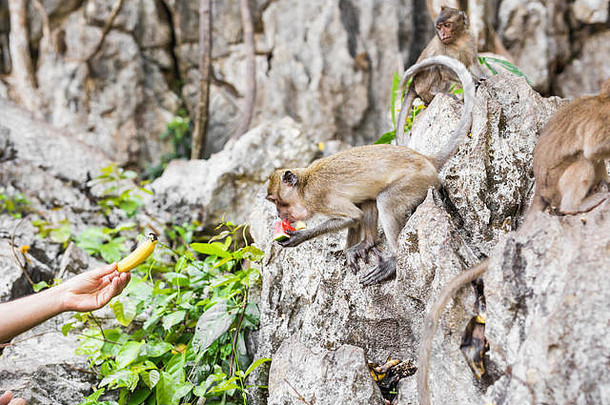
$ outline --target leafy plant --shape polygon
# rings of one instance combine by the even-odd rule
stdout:
[[[395,71],[393,79],[391,94],[391,116],[393,129],[381,135],[381,137],[373,143],[378,144],[389,144],[396,138],[396,120],[397,118],[396,113],[401,111],[395,109],[397,97],[401,97],[401,107],[403,101],[401,92],[399,88],[401,78]],[[409,114],[406,118],[405,125],[405,134],[411,130],[414,119],[425,107],[422,103],[414,106]],[[407,83],[407,90],[412,82],[412,78]]]
[[[52,223],[43,219],[37,218],[31,221],[32,225],[37,228],[38,235],[42,238],[50,238],[51,241],[55,243],[62,244],[65,248],[72,237],[72,231],[69,219],[65,218],[56,223]]]
[[[103,329],[87,314],[77,314],[74,321],[64,327],[65,334],[78,322],[89,327],[80,337],[78,353],[88,355],[92,367],[99,376],[98,390],[83,401],[80,405],[107,404],[150,404],[166,405],[194,403],[203,398],[206,404],[247,404],[247,393],[251,387],[246,380],[252,371],[269,359],[261,359],[251,363],[246,351],[244,333],[257,327],[259,316],[257,307],[248,301],[249,287],[260,277],[257,269],[250,265],[262,259],[263,251],[251,245],[239,247],[235,243],[237,232],[243,231],[243,227],[226,222],[226,229],[207,243],[189,243],[183,250],[173,249],[174,263],[155,264],[154,278],[147,275],[152,266],[150,260],[132,272],[132,280],[121,296],[114,299],[110,306],[120,327]],[[174,227],[167,233],[183,241],[192,241],[191,226]],[[107,391],[118,392],[118,401],[99,401]]]
[[[168,123],[165,131],[161,134],[160,139],[169,142],[171,147],[171,152],[164,154],[161,158],[159,164],[148,168],[144,173],[143,177],[150,180],[159,177],[163,172],[171,160],[182,158],[190,158],[192,143],[192,130],[188,116],[188,112],[184,109],[180,109],[177,116]]]
[[[126,237],[118,235],[123,231],[132,229],[136,227],[136,223],[125,223],[113,228],[109,228],[91,227],[78,234],[75,241],[77,245],[91,255],[100,257],[105,261],[111,263],[120,260],[128,250],[125,245],[126,241]]]
[[[498,65],[504,69],[515,75],[519,77],[524,77],[529,84],[533,85],[529,78],[513,64],[505,60],[487,56],[478,56],[478,62],[484,65],[491,71],[493,75],[497,75],[498,71],[488,62],[492,62]]]
[[[101,169],[101,173],[87,184],[91,187],[99,186],[102,187],[102,197],[97,201],[104,215],[109,216],[113,209],[117,208],[123,211],[128,217],[132,217],[135,213],[143,204],[141,193],[152,193],[142,187],[135,187],[132,181],[137,178],[137,173],[130,170],[125,170],[113,164]]]
[[[15,218],[22,218],[23,216],[31,211],[31,204],[24,194],[20,192],[13,194],[8,194],[4,188],[0,188],[0,214],[7,213]]]

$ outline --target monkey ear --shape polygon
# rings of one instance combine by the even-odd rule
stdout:
[[[291,187],[294,187],[297,183],[297,176],[293,173],[288,170],[283,173],[282,177],[282,181],[287,185]]]
[[[464,11],[461,11],[459,12],[462,17],[464,21],[464,25],[467,26],[468,26],[469,23],[468,18],[468,17]]]

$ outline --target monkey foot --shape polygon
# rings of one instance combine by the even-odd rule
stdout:
[[[382,258],[379,262],[378,266],[368,273],[361,277],[360,282],[363,286],[368,286],[382,282],[390,279],[394,277],[396,273],[396,257],[392,256],[391,258],[385,259]]]
[[[349,248],[346,252],[348,266],[350,267],[355,274],[360,270],[360,266],[358,262],[360,259],[367,263],[368,263],[368,256],[370,251],[374,254],[378,261],[382,261],[381,255],[379,251],[375,246],[363,241],[356,245]]]

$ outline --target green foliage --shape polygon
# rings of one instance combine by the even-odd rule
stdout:
[[[389,144],[396,138],[396,110],[395,108],[397,97],[401,97],[401,104],[403,94],[399,91],[400,77],[395,71],[392,84],[390,106],[391,104],[391,114],[392,124],[394,128],[390,131],[382,134],[380,138],[373,143],[377,144]],[[508,71],[520,77],[524,77],[530,85],[533,85],[527,76],[511,63],[501,59],[490,57],[478,56],[479,62],[487,67],[494,75],[498,74],[497,70],[493,68],[489,62],[493,62]],[[405,133],[411,131],[412,125],[415,118],[425,107],[423,104],[415,105],[407,117],[405,125]],[[463,90],[459,85],[453,84],[448,92],[455,95],[463,94]],[[407,89],[411,85],[412,79],[407,83]]]
[[[160,139],[169,142],[171,148],[171,152],[167,153],[162,156],[159,164],[148,168],[143,175],[144,178],[151,180],[160,176],[163,172],[171,160],[183,158],[190,158],[192,145],[192,130],[188,116],[188,112],[182,108],[176,116],[168,123],[165,131],[161,134]]]
[[[34,218],[31,222],[33,226],[37,228],[38,235],[42,238],[50,238],[51,241],[55,243],[62,244],[65,248],[72,237],[72,231],[69,219],[66,218],[61,220],[56,223],[52,223],[46,220],[38,218]]]
[[[251,363],[246,353],[244,332],[258,327],[259,314],[256,305],[248,302],[249,287],[260,277],[257,269],[249,265],[260,260],[264,253],[254,246],[235,246],[236,234],[244,228],[227,222],[227,229],[207,243],[193,242],[193,225],[174,226],[166,232],[171,245],[189,243],[179,248],[170,249],[174,259],[171,263],[156,263],[154,277],[150,277],[146,272],[151,266],[141,265],[132,273],[132,280],[123,293],[109,304],[120,327],[101,330],[96,321],[87,314],[77,314],[72,322],[65,325],[62,332],[67,333],[78,323],[88,327],[80,337],[80,343],[77,353],[87,355],[100,380],[96,392],[84,400],[80,405],[117,404],[153,404],[164,405],[196,403],[200,398],[205,398],[207,404],[247,404],[247,376],[268,358]],[[119,402],[99,401],[104,390],[118,393]],[[105,234],[93,230],[88,237],[100,242]]]
[[[397,117],[396,113],[401,111],[395,108],[397,97],[400,97],[402,105],[403,99],[403,95],[407,93],[401,94],[399,87],[401,78],[395,71],[393,79],[391,93],[391,114],[393,129],[381,135],[382,136],[373,143],[376,144],[389,144],[396,138],[396,121]],[[414,118],[426,107],[422,104],[415,105],[407,116],[405,122],[405,134],[411,130]],[[409,79],[406,89],[411,85],[412,79]]]
[[[101,174],[89,182],[90,187],[98,186],[102,187],[102,197],[97,201],[104,215],[108,216],[116,208],[122,210],[128,217],[132,217],[135,213],[143,204],[141,193],[149,193],[151,192],[141,187],[134,187],[132,182],[137,178],[137,174],[133,171],[129,170],[125,170],[113,164],[101,169]]]
[[[105,261],[109,263],[119,261],[128,250],[125,244],[127,239],[123,236],[119,236],[120,232],[135,228],[136,223],[125,223],[113,228],[108,228],[92,227],[88,228],[79,234],[76,238],[76,244],[86,252],[91,255],[100,257]]]
[[[492,57],[483,56],[479,56],[478,61],[489,69],[493,75],[497,75],[498,72],[489,62],[495,63],[504,69],[515,75],[519,77],[524,77],[529,84],[533,85],[529,78],[513,64],[505,60]]]
[[[14,194],[8,194],[4,188],[0,187],[0,214],[8,213],[10,215],[15,218],[21,218],[25,215],[31,212],[31,205],[30,201],[26,198],[24,194],[19,192]]]
[[[249,289],[260,278],[255,264],[261,260],[263,252],[255,246],[238,244],[237,240],[245,240],[245,226],[225,222],[220,232],[206,243],[197,238],[198,222],[169,226],[164,232],[163,243],[159,241],[154,255],[132,271],[131,281],[120,296],[114,298],[109,305],[116,321],[112,327],[105,327],[90,313],[77,313],[61,330],[63,334],[77,333],[80,341],[76,353],[87,356],[91,367],[98,376],[98,382],[94,392],[79,405],[163,405],[204,403],[209,404],[247,404],[247,396],[251,387],[248,378],[252,371],[270,359],[260,359],[254,362],[248,357],[244,333],[257,328],[260,316],[257,306],[249,301]],[[119,261],[128,251],[128,244],[134,239],[128,235],[138,231],[136,223],[126,222],[113,227],[90,227],[74,236],[68,219],[53,223],[37,218],[32,223],[37,227],[39,236],[65,245],[72,240],[89,254],[100,257],[107,262]],[[133,190],[140,190],[131,182],[123,183],[136,175],[112,165],[104,169],[92,182],[103,187],[103,196],[98,201],[106,223],[121,210],[129,217],[136,213],[141,204]],[[48,287],[48,283],[38,283],[36,290]]]

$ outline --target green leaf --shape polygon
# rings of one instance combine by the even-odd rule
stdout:
[[[121,298],[113,301],[110,305],[113,311],[118,322],[123,326],[129,326],[135,317],[137,313],[137,305],[135,301],[127,298]]]
[[[102,388],[102,389],[95,390],[94,393],[87,397],[83,399],[83,401],[78,405],[93,405],[98,403],[98,400],[105,391],[106,390]]]
[[[195,334],[193,338],[192,345],[196,352],[201,353],[208,349],[213,342],[227,332],[232,324],[234,319],[234,317],[228,313],[226,302],[223,301],[216,304],[207,310],[199,319],[196,328]]]
[[[128,403],[127,401],[127,405],[139,405],[143,403],[151,394],[151,391],[147,389],[143,388],[136,390],[130,397]]]
[[[528,84],[533,85],[533,84],[530,80],[523,72],[510,62],[502,59],[492,57],[488,57],[478,56],[479,62],[483,64],[491,70],[494,75],[498,73],[490,64],[489,61],[495,63],[504,69],[515,75],[520,77],[524,77]]]
[[[152,370],[150,371],[144,371],[140,372],[140,376],[145,384],[151,389],[153,389],[157,384],[160,378],[160,374],[158,370]]]
[[[53,242],[60,243],[65,243],[69,241],[71,237],[72,233],[69,221],[70,220],[66,219],[59,222],[61,226],[55,229],[50,232],[50,237]]]
[[[78,347],[75,351],[76,354],[81,355],[87,355],[99,352],[104,344],[103,338],[99,330],[91,330],[86,332],[85,336],[82,340]]]
[[[235,381],[237,380],[237,377],[231,377],[231,378],[225,381],[224,381],[208,390],[207,394],[216,394],[232,390],[239,389],[239,387]]]
[[[125,238],[123,237],[118,237],[113,239],[106,243],[99,246],[99,250],[102,257],[106,262],[110,263],[117,262],[121,260],[124,252],[127,252],[127,248],[124,246]]]
[[[32,287],[34,291],[34,292],[38,292],[45,288],[49,288],[49,284],[45,281],[41,281],[33,285]]]
[[[395,139],[396,135],[396,130],[392,130],[383,134],[380,138],[375,141],[374,144],[389,144]]]
[[[261,358],[252,363],[248,368],[244,374],[244,378],[248,376],[248,375],[262,364],[266,362],[270,362],[272,360],[269,358]]]
[[[391,91],[391,101],[390,99],[392,125],[395,125],[396,122],[395,111],[396,98],[399,96],[402,97],[402,94],[399,95],[400,92],[399,87],[401,79],[400,75],[396,72],[394,72]]]
[[[175,325],[183,321],[186,315],[186,311],[180,310],[170,313],[170,314],[163,317],[163,322],[162,324],[164,329],[168,331]]]
[[[238,251],[244,259],[250,260],[253,261],[257,261],[262,259],[264,255],[264,251],[253,245],[250,245],[243,248]]]
[[[130,341],[123,345],[119,351],[116,357],[116,362],[117,368],[124,368],[133,363],[137,359],[144,344],[142,342],[138,342]]]
[[[188,287],[190,284],[190,280],[188,276],[187,275],[173,272],[168,272],[170,273],[165,273],[163,276],[170,284],[181,287]]]
[[[176,380],[168,372],[161,372],[159,381],[156,387],[156,396],[157,404],[170,405],[178,405],[181,398],[187,395],[193,388],[193,384],[187,382]]]
[[[67,336],[70,330],[72,330],[74,327],[75,322],[71,322],[64,324],[61,329],[61,333],[65,336]]]
[[[121,369],[106,377],[100,382],[99,386],[102,387],[107,385],[110,388],[114,388],[125,387],[131,390],[135,389],[136,386],[139,380],[139,376],[131,370],[127,369]]]
[[[225,250],[224,245],[218,242],[214,242],[212,243],[193,243],[190,245],[192,249],[199,253],[211,256],[217,256],[222,258],[231,257],[231,253]]]
[[[172,349],[173,347],[171,344],[163,341],[160,342],[150,343],[147,344],[146,349],[146,354],[150,357],[158,357],[166,353]]]

